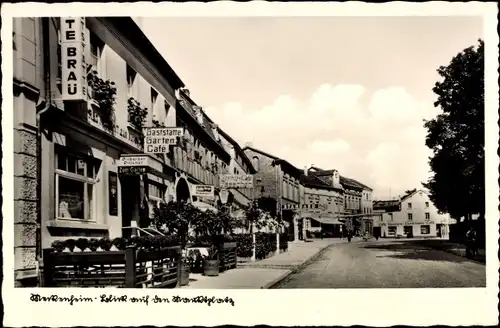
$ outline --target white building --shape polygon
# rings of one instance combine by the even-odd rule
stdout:
[[[382,237],[387,237],[404,236],[411,234],[415,237],[436,237],[438,236],[447,237],[449,232],[450,217],[446,214],[440,214],[431,201],[426,191],[422,190],[418,190],[403,197],[399,200],[379,201],[374,201],[373,207],[375,213],[380,214],[374,218],[374,229],[379,230]]]

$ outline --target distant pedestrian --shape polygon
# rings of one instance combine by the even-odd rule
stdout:
[[[474,257],[478,252],[477,239],[477,235],[476,230],[472,227],[470,227],[466,234],[466,256],[469,257]]]
[[[347,233],[347,237],[349,244],[351,242],[352,236],[352,232],[349,230]]]

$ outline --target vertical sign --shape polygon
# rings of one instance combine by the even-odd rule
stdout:
[[[109,215],[113,216],[117,216],[118,214],[118,197],[117,193],[118,189],[117,182],[117,173],[109,171],[108,174],[109,199],[108,201]]]
[[[85,40],[85,17],[61,17],[61,46],[62,74],[61,78],[62,82],[62,100],[85,100],[87,89],[85,60],[84,56]]]

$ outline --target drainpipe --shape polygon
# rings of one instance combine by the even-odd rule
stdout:
[[[49,27],[49,17],[42,17],[42,42],[43,60],[44,82],[44,89],[45,99],[40,99],[36,107],[37,113],[36,112],[37,135],[36,155],[37,167],[37,187],[36,191],[37,197],[37,208],[36,241],[37,245],[36,249],[37,263],[37,274],[40,279],[39,269],[40,261],[42,257],[42,236],[41,232],[42,222],[41,207],[42,189],[42,161],[41,157],[42,153],[42,136],[41,119],[42,115],[50,109],[52,102],[50,82],[51,80],[50,70]]]

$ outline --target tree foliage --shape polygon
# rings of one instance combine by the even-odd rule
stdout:
[[[447,66],[441,66],[437,71],[443,79],[434,85],[433,91],[437,96],[437,101],[433,104],[443,111],[435,118],[425,122],[424,126],[427,130],[426,144],[433,152],[429,162],[433,174],[427,182],[422,184],[430,191],[430,197],[439,211],[447,213],[456,218],[478,214],[483,215],[485,204],[484,137],[484,42],[480,39],[476,47],[472,46],[457,54]]]
[[[186,247],[189,229],[198,224],[201,219],[202,212],[190,203],[181,201],[176,203],[172,201],[168,203],[160,203],[159,206],[154,208],[153,215],[153,222],[158,229],[170,235],[176,234],[180,240],[182,248]]]

